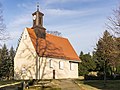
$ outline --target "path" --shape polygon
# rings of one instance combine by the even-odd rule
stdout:
[[[61,90],[84,90],[80,88],[73,80],[69,79],[66,80],[53,80],[52,83],[57,86],[61,88]]]

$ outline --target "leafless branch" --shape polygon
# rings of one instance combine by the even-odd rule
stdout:
[[[120,5],[117,9],[113,10],[113,15],[109,17],[108,18],[109,23],[108,21],[108,23],[106,23],[106,26],[108,30],[112,30],[114,32],[119,36],[120,34]]]
[[[55,31],[47,31],[47,33],[57,36],[61,36],[62,38],[62,36],[61,32]]]

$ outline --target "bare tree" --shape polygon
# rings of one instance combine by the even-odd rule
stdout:
[[[108,29],[114,31],[119,37],[120,35],[120,5],[118,8],[113,10],[113,15],[109,17],[108,18],[108,23],[106,23],[106,25]]]
[[[113,49],[112,52],[110,53],[111,55],[110,60],[111,60],[110,64],[112,68],[112,71],[114,72],[112,72],[114,76],[115,77],[118,70],[118,68],[120,64],[120,46],[119,48],[120,44],[120,39],[119,41],[120,37],[120,4],[118,8],[117,6],[117,8],[113,10],[113,12],[112,17],[111,15],[108,19],[108,23],[106,23],[106,25],[109,31],[110,30],[111,30],[116,34],[112,36],[115,36],[113,37],[114,43],[111,45],[114,45],[114,49],[113,47],[114,51]],[[110,43],[109,46],[111,46]]]
[[[6,25],[4,24],[3,13],[2,3],[0,1],[0,40],[5,40],[9,39],[9,36],[7,32],[6,31]]]
[[[51,34],[57,36],[62,36],[61,32],[57,31],[47,31],[48,34]]]

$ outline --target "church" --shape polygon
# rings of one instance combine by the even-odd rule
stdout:
[[[37,79],[61,79],[74,78],[78,78],[78,64],[80,61],[80,60],[74,49],[67,38],[57,36],[50,34],[49,35],[46,31],[46,28],[43,27],[43,18],[44,14],[43,13],[39,11],[39,5],[37,5],[37,11],[32,14],[33,18],[33,24],[32,28],[25,28],[21,36],[20,41],[18,47],[16,51],[16,54],[14,58],[14,79],[19,80],[24,79],[22,80]]]

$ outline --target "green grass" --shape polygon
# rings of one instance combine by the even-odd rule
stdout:
[[[104,86],[104,81],[102,80],[75,80],[80,84],[85,86],[83,87],[88,87],[89,86],[97,89],[108,90],[120,90],[120,80],[107,80],[106,82],[106,86]],[[87,90],[89,90],[88,88]]]

